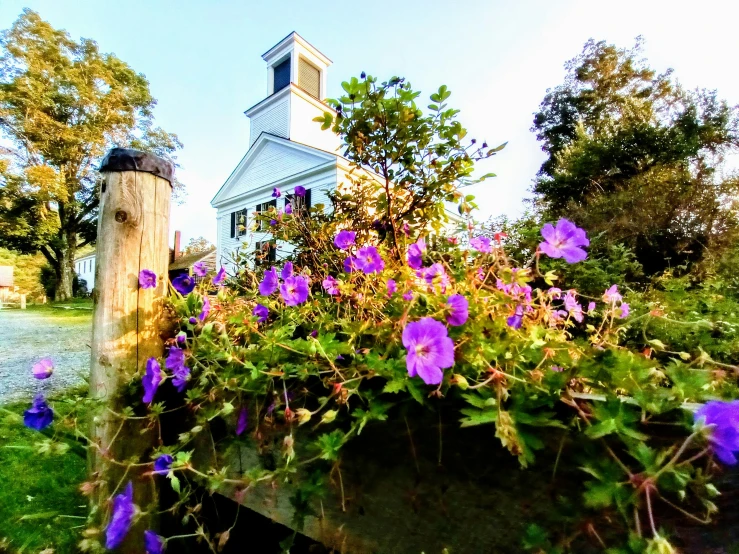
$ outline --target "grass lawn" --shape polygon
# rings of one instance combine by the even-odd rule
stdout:
[[[87,468],[84,453],[73,440],[53,437],[66,429],[70,419],[77,416],[74,405],[75,396],[85,392],[80,391],[56,398],[52,403],[55,413],[55,424],[42,433],[23,427],[22,414],[28,404],[14,404],[0,407],[0,552],[37,554],[47,549],[53,549],[54,554],[73,554],[80,539],[79,534],[86,522],[87,502],[78,489],[86,474]],[[44,455],[41,450],[51,451]]]
[[[83,299],[72,299],[68,301],[60,302],[52,302],[45,304],[28,304],[27,309],[28,313],[33,313],[47,315],[51,317],[76,318],[90,318],[92,314],[93,303],[91,298]]]

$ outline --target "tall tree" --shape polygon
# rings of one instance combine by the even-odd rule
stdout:
[[[191,238],[184,250],[184,254],[191,254],[208,251],[214,248],[214,245],[208,240],[201,236],[196,238]]]
[[[76,249],[95,241],[98,198],[96,169],[104,153],[114,145],[145,149],[174,160],[173,154],[181,145],[176,136],[153,126],[153,109],[157,101],[151,96],[148,80],[114,55],[101,53],[96,42],[85,38],[76,43],[67,32],[54,28],[33,11],[26,9],[11,27],[0,35],[0,133],[9,146],[0,150],[0,245],[26,252],[40,251],[54,269],[57,279],[56,300],[71,298]]]
[[[548,157],[541,167],[534,188],[548,217],[568,216],[593,232],[606,231],[608,240],[631,246],[648,274],[660,272],[668,266],[695,262],[720,251],[737,238],[736,198],[739,191],[739,177],[723,172],[725,155],[736,148],[739,140],[739,122],[736,109],[716,97],[715,91],[686,91],[672,80],[671,70],[658,75],[641,57],[641,41],[629,50],[590,40],[580,55],[566,64],[567,75],[564,83],[548,92],[535,116],[533,127]]]

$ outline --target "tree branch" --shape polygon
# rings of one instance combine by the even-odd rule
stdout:
[[[47,245],[42,245],[40,248],[41,253],[45,256],[44,257],[52,264],[57,266],[58,262]]]

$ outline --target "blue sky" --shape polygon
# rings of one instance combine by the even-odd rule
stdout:
[[[186,148],[179,155],[180,177],[189,187],[184,203],[173,206],[171,229],[182,229],[184,241],[202,235],[215,242],[215,213],[208,203],[248,149],[248,121],[242,112],[266,96],[266,69],[260,55],[294,29],[334,61],[328,73],[328,96],[338,95],[341,81],[364,71],[383,78],[396,74],[407,77],[416,88],[428,94],[444,83],[452,90],[451,105],[461,110],[460,118],[473,137],[493,143],[509,142],[508,147],[480,170],[499,174],[474,189],[482,208],[480,216],[518,213],[543,156],[530,128],[533,115],[547,88],[558,85],[564,77],[563,63],[578,54],[589,37],[629,47],[638,34],[646,39],[645,54],[658,71],[672,67],[683,86],[715,89],[732,104],[739,103],[739,74],[734,70],[739,38],[734,28],[739,10],[729,1],[667,2],[652,0],[609,2],[571,0],[545,1],[507,1],[375,0],[363,3],[326,1],[176,1],[0,0],[0,28],[8,28],[24,7],[30,7],[55,26],[66,29],[75,39],[83,36],[96,40],[103,51],[113,52],[148,78],[159,104],[155,112],[158,125],[179,135]]]

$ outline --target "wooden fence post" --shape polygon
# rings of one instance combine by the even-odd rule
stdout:
[[[163,356],[162,331],[165,325],[162,309],[168,286],[167,274],[169,261],[168,241],[171,189],[174,169],[171,163],[154,155],[134,150],[115,148],[108,153],[100,168],[105,177],[101,186],[97,241],[90,386],[91,397],[97,401],[92,426],[91,481],[97,485],[92,507],[98,524],[103,525],[110,519],[111,497],[122,492],[129,480],[133,482],[135,503],[145,512],[158,500],[153,478],[143,475],[153,467],[126,466],[121,464],[149,462],[152,447],[156,444],[157,431],[144,419],[124,420],[119,416],[125,407],[142,401],[138,392],[132,395],[127,385],[137,372],[142,372],[147,358]],[[143,553],[143,530],[157,525],[150,516],[144,516],[132,527],[118,552]],[[157,275],[156,288],[140,289],[138,283],[139,271],[149,269]]]
[[[20,297],[20,308],[21,310],[25,310],[26,308],[26,294],[21,294]]]

